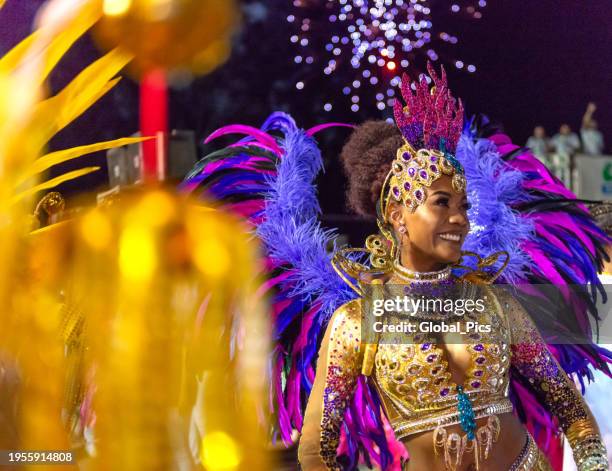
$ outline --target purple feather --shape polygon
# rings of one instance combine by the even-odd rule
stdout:
[[[493,143],[485,139],[475,141],[470,137],[464,134],[460,139],[457,147],[456,156],[463,166],[468,184],[467,190],[471,206],[468,215],[472,226],[463,248],[485,256],[501,250],[507,251],[511,259],[503,275],[503,282],[514,283],[525,278],[526,268],[530,263],[530,259],[518,242],[535,240],[535,229],[532,221],[522,218],[518,212],[511,207],[514,203],[529,201],[529,197],[521,190],[524,178],[522,173],[505,163]],[[512,231],[507,230],[512,226]]]
[[[501,278],[501,282],[516,284],[520,291],[545,299],[534,283],[552,283],[557,285],[567,305],[567,319],[556,319],[557,328],[568,331],[572,325],[581,327],[586,338],[590,338],[590,325],[588,319],[588,307],[584,300],[567,288],[568,281],[583,287],[584,296],[591,296],[594,303],[599,282],[595,268],[601,263],[599,248],[611,241],[596,225],[582,203],[574,202],[576,196],[557,179],[529,152],[514,145],[508,137],[498,133],[487,139],[476,139],[468,133],[461,138],[457,150],[457,157],[464,166],[468,183],[468,196],[473,204],[470,213],[472,229],[464,247],[484,256],[503,249],[510,254],[510,263]],[[513,402],[542,449],[547,449],[558,428],[549,411],[537,400],[531,385],[513,370],[512,375]],[[610,352],[603,351],[595,345],[548,345],[551,351],[568,374],[575,374],[581,383],[593,376],[589,367],[601,368],[609,374]],[[570,205],[566,211],[562,205],[553,206],[549,202],[563,199]]]

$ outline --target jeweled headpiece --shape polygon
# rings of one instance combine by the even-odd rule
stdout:
[[[456,101],[448,89],[445,71],[441,68],[441,76],[437,75],[431,64],[427,64],[428,71],[435,85],[430,89],[424,76],[417,82],[411,82],[409,77],[404,73],[401,85],[401,94],[407,105],[403,106],[397,99],[394,106],[395,122],[403,136],[404,144],[399,150],[381,191],[380,206],[381,216],[386,219],[386,210],[391,199],[403,203],[412,211],[426,200],[428,187],[443,174],[452,177],[453,189],[458,192],[465,192],[466,184],[463,168],[453,154],[462,131],[463,119],[463,107],[460,100]]]
[[[365,273],[374,273],[393,270],[398,253],[399,246],[387,219],[387,210],[389,201],[403,202],[412,212],[427,199],[427,190],[431,184],[443,175],[451,176],[453,189],[458,192],[465,192],[466,182],[463,168],[454,155],[463,128],[463,107],[460,101],[455,100],[448,89],[445,73],[443,67],[439,78],[432,66],[428,64],[427,69],[435,85],[430,89],[424,75],[419,82],[411,82],[409,77],[404,73],[401,85],[401,93],[406,105],[396,100],[394,107],[395,122],[402,134],[404,143],[399,149],[383,185],[378,205],[379,217],[377,221],[381,233],[370,235],[366,240],[365,248],[348,248],[339,250],[334,254],[333,265],[340,276],[359,294],[364,295],[360,287],[350,279],[361,280],[360,276]],[[369,268],[359,257],[368,253],[370,264]]]

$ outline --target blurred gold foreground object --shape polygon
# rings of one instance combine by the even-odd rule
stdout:
[[[46,343],[55,344],[60,364],[62,345],[66,345],[64,367],[68,372],[63,416],[71,426],[74,441],[87,429],[94,437],[87,446],[96,456],[85,461],[88,469],[156,470],[187,469],[227,470],[268,469],[265,452],[267,424],[261,422],[265,398],[269,334],[268,315],[261,299],[256,296],[259,248],[247,237],[245,228],[228,215],[197,206],[158,188],[119,197],[113,204],[91,210],[80,217],[33,233],[29,239],[31,280],[38,280],[38,288],[51,301],[55,292],[63,291],[63,298],[57,297],[54,310],[61,314],[48,329]],[[46,413],[32,420],[53,420]]]
[[[239,23],[240,15],[235,0],[103,0],[103,18],[96,28],[95,33],[99,43],[106,48],[120,47],[135,56],[130,68],[138,75],[159,69],[171,71],[175,70],[187,72],[197,75],[208,73],[224,62],[228,58],[231,47],[231,37]]]
[[[132,195],[122,195],[110,205],[92,210],[81,217],[35,230],[33,198],[38,192],[98,169],[90,166],[41,183],[43,172],[55,165],[101,150],[140,140],[122,139],[42,155],[47,142],[117,84],[116,74],[131,60],[131,54],[115,49],[89,65],[58,94],[45,98],[43,83],[73,43],[101,17],[102,0],[81,0],[67,10],[65,1],[50,0],[40,28],[0,59],[0,261],[0,303],[3,323],[0,332],[0,450],[77,450],[80,442],[91,455],[80,452],[81,469],[138,470],[204,469],[213,470],[268,469],[261,431],[267,427],[261,423],[269,331],[265,309],[252,287],[257,285],[257,247],[249,241],[242,227],[228,216],[196,206],[155,187]],[[48,224],[63,208],[46,213]],[[74,465],[53,465],[53,470],[75,469]],[[22,469],[46,469],[38,465]]]

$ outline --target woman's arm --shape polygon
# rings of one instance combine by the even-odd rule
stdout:
[[[559,423],[569,442],[579,471],[608,471],[608,466],[606,450],[600,435],[599,429],[595,420],[575,385],[549,351],[536,326],[517,300],[508,295],[504,307],[509,317],[513,342],[511,363],[533,386],[541,400],[558,419]]]
[[[298,458],[303,471],[340,470],[335,457],[339,441],[340,429],[346,407],[352,396],[361,367],[361,316],[359,301],[352,301],[338,308],[331,319],[319,351],[315,379],[306,409],[303,427],[298,450]]]

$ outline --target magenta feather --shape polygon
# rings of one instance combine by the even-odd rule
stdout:
[[[207,144],[213,140],[229,134],[242,134],[254,139],[259,143],[262,144],[268,148],[273,150],[276,155],[280,156],[282,152],[275,139],[267,133],[257,128],[244,125],[229,125],[231,126],[226,126],[217,130],[207,137],[204,142]]]
[[[333,123],[323,123],[325,124],[318,125],[307,130],[306,131],[306,135],[311,136],[313,136],[319,132],[334,127],[342,127],[353,128],[357,127],[354,125],[343,123],[337,123],[331,122]]]

